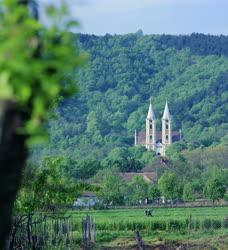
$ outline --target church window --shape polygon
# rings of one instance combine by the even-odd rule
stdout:
[[[150,129],[154,128],[153,127],[151,123],[150,125]]]
[[[168,135],[166,135],[166,140],[168,140]]]
[[[170,128],[169,127],[167,123],[166,125],[166,129]]]
[[[151,141],[153,137],[151,136],[153,135],[150,135],[150,139]]]

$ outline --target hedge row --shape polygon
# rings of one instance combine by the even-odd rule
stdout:
[[[212,219],[208,218],[202,219],[191,219],[193,220],[185,219],[179,219],[159,220],[147,219],[149,220],[125,220],[117,221],[113,220],[95,221],[96,230],[123,231],[133,231],[137,229],[141,230],[145,230],[152,231],[150,230],[173,231],[178,231],[191,229],[192,230],[214,230],[222,228],[228,228],[228,216],[223,219]],[[73,223],[73,231],[81,231],[81,222],[74,220]]]

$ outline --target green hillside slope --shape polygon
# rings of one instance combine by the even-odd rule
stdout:
[[[84,35],[80,35],[80,47],[90,53],[90,59],[88,65],[79,72],[75,72],[80,90],[79,94],[72,99],[63,101],[57,112],[57,120],[51,121],[49,125],[50,137],[50,143],[38,151],[42,156],[63,154],[72,158],[90,158],[103,159],[112,148],[119,146],[133,146],[134,129],[143,130],[145,126],[145,120],[150,96],[152,97],[152,101],[159,128],[166,97],[168,99],[170,110],[173,117],[173,129],[182,129],[185,140],[200,145],[208,146],[218,142],[228,132],[228,37],[222,36],[210,36],[195,34],[188,36],[167,36],[143,35],[140,31],[134,34],[120,35],[106,35],[102,37]]]

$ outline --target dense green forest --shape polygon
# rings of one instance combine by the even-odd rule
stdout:
[[[96,36],[92,35],[75,35],[79,40],[79,47],[89,53],[90,57],[88,64],[82,69],[74,73],[73,78],[79,87],[79,92],[75,97],[63,101],[56,111],[56,119],[51,119],[48,125],[50,137],[48,145],[40,146],[33,150],[33,159],[39,160],[44,157],[63,155],[68,158],[75,160],[83,159],[102,160],[116,147],[128,147],[133,145],[134,130],[145,130],[145,121],[150,95],[151,97],[159,129],[161,125],[161,117],[164,107],[166,98],[168,99],[170,111],[173,117],[173,129],[182,129],[184,140],[194,148],[216,145],[225,140],[228,128],[228,36],[214,36],[199,34],[194,34],[187,36],[155,35],[145,35],[140,31],[133,34]]]

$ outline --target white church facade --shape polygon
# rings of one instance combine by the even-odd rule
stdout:
[[[143,145],[144,146],[149,150],[153,150],[158,155],[165,156],[165,154],[167,147],[171,145],[173,142],[182,140],[181,139],[181,132],[179,131],[172,131],[172,121],[167,101],[166,102],[165,107],[162,118],[162,127],[161,132],[157,131],[156,124],[156,118],[152,107],[151,100],[150,103],[148,113],[146,119],[146,127],[145,131],[141,131],[139,132],[135,131],[135,143],[134,141],[135,146],[139,145]]]

